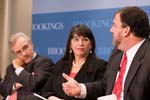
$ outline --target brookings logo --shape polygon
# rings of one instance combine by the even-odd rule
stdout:
[[[36,24],[32,24],[32,29],[35,30],[43,30],[41,31],[46,30],[63,30],[64,28],[64,24],[61,22],[56,22],[54,23],[42,23]]]
[[[99,19],[101,20],[97,19],[90,19],[86,20],[77,20],[73,22],[73,25],[80,24],[80,23],[85,24],[90,27],[93,28],[103,28],[110,27],[112,24],[112,19]]]
[[[60,48],[62,47],[51,47],[53,48],[48,48],[48,55],[63,55],[65,52],[65,48],[64,47]]]

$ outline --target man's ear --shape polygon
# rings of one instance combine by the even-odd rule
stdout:
[[[126,26],[123,31],[125,37],[128,36],[129,36],[131,30],[129,26]]]
[[[29,44],[33,45],[32,41],[30,39]]]

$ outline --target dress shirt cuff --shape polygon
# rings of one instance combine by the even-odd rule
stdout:
[[[14,83],[13,88],[12,90],[16,90],[15,85]]]
[[[75,96],[76,98],[80,98],[84,99],[85,98],[87,94],[87,90],[85,85],[82,83],[80,84],[81,90],[81,94],[79,96]]]
[[[17,68],[16,68],[15,72],[17,75],[17,76],[25,69],[21,67]]]

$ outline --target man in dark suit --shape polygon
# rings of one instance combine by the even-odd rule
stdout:
[[[3,85],[1,81],[2,81],[2,78],[0,76],[0,95],[7,96],[6,93],[7,95],[6,90]]]
[[[11,50],[15,56],[15,57],[12,62],[7,68],[5,77],[2,83],[3,88],[5,88],[5,92],[1,93],[2,95],[3,96],[9,100],[10,97],[15,93],[17,93],[17,100],[25,100],[27,96],[33,93],[39,93],[41,89],[45,84],[49,76],[50,78],[53,67],[53,63],[51,59],[44,57],[43,57],[39,55],[34,51],[32,42],[30,38],[26,34],[22,33],[15,33],[17,34],[13,34],[10,38],[9,43]]]
[[[110,57],[107,69],[105,76],[103,80],[91,83],[81,84],[80,84],[68,76],[69,75],[63,74],[63,75],[67,82],[63,84],[63,88],[66,94],[70,96],[75,96],[83,98],[89,98],[98,97],[103,96],[100,100],[106,99],[104,100],[150,100],[150,41],[149,37],[150,29],[148,17],[145,12],[141,9],[137,7],[126,7],[117,11],[114,16],[113,24],[110,30],[111,33],[112,31],[113,37],[113,43],[116,48],[113,51],[111,56]],[[117,95],[113,92],[115,88],[114,87],[119,76],[119,73],[121,73],[121,69],[120,65],[122,57],[125,52],[127,56],[127,62],[126,67],[121,86],[122,87],[121,92],[118,98],[119,99],[117,99]]]

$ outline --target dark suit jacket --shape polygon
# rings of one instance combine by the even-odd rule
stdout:
[[[2,83],[1,82],[2,79],[0,77],[0,95],[7,96],[6,93],[7,95],[6,90]]]
[[[62,99],[69,100],[81,100],[73,97],[70,97],[66,95],[65,94],[62,88],[62,83],[65,82],[65,81],[62,76],[62,72],[63,73],[69,74],[71,69],[72,64],[69,64],[69,62],[63,59],[61,60],[56,63],[56,67],[55,67],[52,79],[50,78],[45,86],[42,91],[42,96],[46,97],[46,98],[52,95],[54,95]],[[88,82],[90,82],[102,79],[103,75],[105,71],[107,62],[101,59],[93,58],[91,59],[93,60],[88,61],[89,65],[90,63],[91,65],[90,71],[89,68],[88,70],[86,64],[84,64],[76,76],[75,79],[76,80],[79,82],[83,83]],[[91,100],[97,100],[95,99],[97,98],[93,99]],[[89,99],[84,99],[87,100]]]
[[[126,78],[124,88],[124,100],[150,100],[150,41],[148,38],[141,46],[137,52],[132,62]],[[100,91],[105,90],[106,94],[106,95],[111,94],[113,89],[117,73],[122,56],[123,53],[122,52],[118,50],[114,50],[111,57],[110,58],[107,69],[106,73],[106,77],[103,80],[103,81],[92,83],[90,83],[86,84],[88,93],[87,96],[87,98],[93,98],[97,96],[98,97],[104,95],[104,93]]]
[[[18,100],[25,100],[26,97],[33,92],[38,93],[39,93],[41,89],[42,89],[46,82],[49,77],[51,77],[51,75],[53,67],[53,62],[48,58],[42,57],[38,55],[31,61],[31,62],[24,67],[26,69],[22,71],[19,75],[19,76],[16,75],[15,70],[12,64],[8,66],[6,73],[6,75],[3,82],[3,86],[5,87],[6,91],[6,95],[4,95],[2,96],[10,95],[12,90],[13,84],[17,82],[21,83],[22,85],[23,83],[23,88],[21,88],[18,90],[18,94],[17,96]],[[33,71],[35,75],[32,75],[32,73]]]

